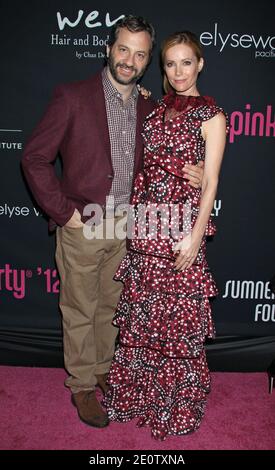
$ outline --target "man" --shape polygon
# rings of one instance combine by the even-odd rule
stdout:
[[[50,226],[57,225],[57,242],[56,259],[60,277],[60,305],[63,321],[64,351],[65,366],[70,375],[65,383],[71,390],[73,403],[76,407],[81,420],[90,426],[103,427],[108,424],[108,419],[95,396],[95,386],[99,385],[102,391],[106,391],[106,378],[112,358],[117,330],[111,324],[114,311],[120,295],[121,285],[113,280],[114,273],[126,250],[124,240],[115,239],[88,239],[83,236],[83,209],[87,204],[97,203],[104,209],[107,195],[113,197],[115,205],[129,203],[134,177],[141,168],[143,149],[141,135],[143,120],[154,109],[154,102],[138,93],[136,83],[143,75],[150,61],[155,36],[153,27],[143,18],[128,15],[115,25],[107,50],[107,68],[87,80],[58,87],[42,120],[35,130],[25,149],[22,164],[26,178],[38,203],[51,218]],[[188,166],[186,173],[192,185],[196,186],[200,184],[202,170]],[[52,164],[55,160],[59,151],[63,162],[63,176],[58,180]],[[115,217],[114,224],[120,218]]]

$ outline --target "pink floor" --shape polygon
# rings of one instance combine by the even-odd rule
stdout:
[[[0,449],[76,449],[99,450],[169,450],[262,449],[275,449],[275,388],[271,396],[268,392],[268,382],[266,373],[212,373],[212,391],[209,398],[205,416],[201,426],[197,432],[184,437],[169,437],[165,442],[159,442],[152,439],[148,428],[137,429],[134,422],[124,424],[112,423],[106,428],[100,430],[89,427],[79,421],[75,409],[70,402],[70,392],[63,387],[65,372],[61,369],[10,367],[0,366]]]

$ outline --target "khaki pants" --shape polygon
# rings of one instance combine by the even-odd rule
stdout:
[[[96,383],[95,375],[108,372],[114,352],[115,341],[118,330],[112,324],[112,320],[122,287],[122,282],[114,281],[113,277],[119,264],[126,252],[125,240],[111,239],[93,239],[89,240],[84,237],[82,228],[58,227],[57,232],[56,260],[60,276],[60,305],[63,321],[64,360],[66,369],[70,375],[65,382],[74,394],[82,390],[93,390]]]

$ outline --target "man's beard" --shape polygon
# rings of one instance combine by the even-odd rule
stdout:
[[[145,67],[138,73],[137,69],[136,68],[132,66],[130,67],[123,63],[119,62],[115,64],[111,51],[110,50],[110,54],[107,60],[107,62],[110,72],[112,76],[119,84],[123,85],[127,85],[132,84],[138,81],[143,75],[145,71],[146,67]],[[129,79],[125,78],[121,78],[118,74],[117,70],[120,66],[126,70],[130,70],[134,72],[134,75],[130,78]]]

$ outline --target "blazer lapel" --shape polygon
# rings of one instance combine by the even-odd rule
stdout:
[[[93,100],[92,107],[94,115],[95,113],[97,123],[98,131],[98,135],[101,142],[108,156],[111,165],[112,167],[111,150],[110,139],[109,135],[108,122],[106,110],[104,91],[103,90],[102,77],[101,73],[96,74],[92,79],[93,85]]]

